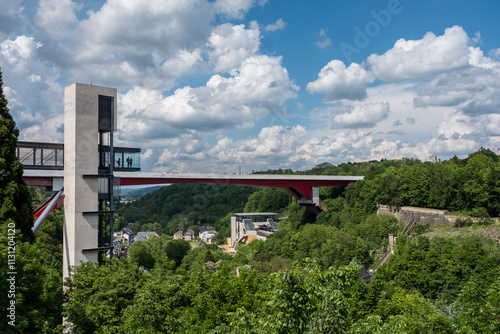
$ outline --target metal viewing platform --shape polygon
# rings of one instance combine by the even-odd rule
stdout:
[[[64,144],[54,143],[30,142],[18,141],[17,146],[17,156],[25,169],[55,170],[64,170]]]
[[[64,144],[60,143],[34,142],[18,141],[16,154],[25,170],[64,170]],[[140,165],[140,148],[120,147],[114,147],[114,171],[129,172],[137,172],[141,170]],[[109,166],[110,162],[110,146],[102,146],[102,151],[100,159],[102,159],[102,166]]]

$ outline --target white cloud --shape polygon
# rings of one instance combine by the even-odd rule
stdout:
[[[209,57],[215,67],[215,71],[228,71],[238,67],[240,62],[258,51],[260,40],[258,24],[251,24],[249,29],[229,23],[213,28],[212,24],[219,14],[229,19],[243,16],[251,7],[263,5],[266,1],[244,0],[187,0],[155,1],[108,0],[98,11],[88,11],[88,18],[78,22],[75,17],[75,10],[79,8],[70,0],[43,0],[38,10],[37,21],[48,35],[58,39],[48,39],[44,54],[49,59],[60,64],[70,73],[74,81],[116,86],[116,82],[120,82],[119,88],[139,86],[165,91],[173,88],[177,78],[193,73],[207,72],[205,57]]]
[[[80,82],[96,83],[116,86],[116,82],[121,82],[120,87],[142,86],[154,89],[167,90],[172,88],[178,77],[198,71],[203,71],[203,52],[212,28],[211,23],[216,13],[214,4],[204,0],[141,1],[119,0],[109,0],[97,11],[90,11],[88,18],[78,23],[74,29],[69,29],[64,43],[51,44],[46,56],[59,62],[67,68],[74,79]]]
[[[400,141],[393,141],[383,140],[377,145],[371,147],[371,152],[367,160],[395,159],[400,159],[404,157],[409,158],[414,158],[422,160],[427,160],[429,153],[428,146],[422,143],[414,146]]]
[[[5,59],[7,63],[13,66],[12,71],[20,75],[25,73],[28,66],[28,62],[30,58],[34,55],[36,49],[40,48],[43,45],[40,43],[35,41],[34,37],[28,37],[23,35],[18,37],[14,40],[6,40],[0,44],[0,52],[1,56]]]
[[[184,50],[180,50],[176,56],[169,59],[165,60],[161,67],[162,72],[166,73],[170,76],[176,78],[186,74],[192,73],[197,69],[203,68],[202,62],[203,61],[200,49],[196,49],[190,52]]]
[[[419,107],[438,106],[453,106],[465,113],[473,115],[493,113],[497,113],[500,107],[500,84],[499,79],[500,71],[492,69],[476,67],[472,67],[463,70],[442,74],[431,80],[420,85],[418,92],[418,96],[414,101],[414,105]]]
[[[494,49],[490,50],[489,55],[492,57],[498,59],[496,60],[500,60],[500,48],[496,48],[498,49]]]
[[[491,117],[471,117],[458,113],[451,113],[448,118],[439,123],[435,136],[428,141],[429,152],[433,155],[438,155],[450,156],[455,155],[459,156],[474,152],[489,141],[488,136],[490,135],[483,130],[487,127],[487,122],[491,121]]]
[[[474,43],[478,44],[482,43],[483,39],[482,41],[481,32],[479,31],[474,33],[474,37],[471,39]]]
[[[57,81],[59,77],[59,71],[55,66],[40,59],[40,50],[43,45],[32,37],[22,35],[13,40],[6,40],[0,43],[0,64],[7,64],[2,67],[4,87],[9,104],[9,108],[15,119],[17,126],[21,129],[45,122],[54,117],[61,112],[63,103],[61,97],[62,89]]]
[[[332,101],[340,99],[361,100],[366,98],[366,89],[365,85],[373,80],[370,76],[367,71],[362,68],[359,64],[353,63],[348,67],[346,68],[343,62],[336,60],[332,60],[324,67],[321,70],[316,81],[311,82],[307,84],[307,91],[314,93],[321,93],[326,94],[328,100]]]
[[[469,38],[461,26],[454,26],[446,29],[444,35],[438,37],[429,31],[421,40],[409,40],[401,39],[396,42],[393,48],[389,50],[382,55],[371,54],[367,60],[374,74],[378,79],[386,81],[397,81],[409,79],[423,78],[428,76],[463,68],[469,65],[469,56],[471,52],[469,45]]]
[[[437,155],[443,155],[447,156],[454,155],[461,155],[473,152],[479,149],[478,143],[472,139],[456,138],[445,139],[433,138],[429,143],[430,148],[430,152]]]
[[[228,78],[217,75],[212,76],[205,86],[195,88],[187,87],[176,90],[174,94],[163,98],[159,93],[137,88],[128,92],[123,96],[125,113],[123,132],[129,134],[129,138],[136,140],[148,139],[155,140],[174,137],[181,134],[192,133],[193,131],[211,133],[215,131],[250,128],[254,125],[256,121],[274,113],[281,112],[283,105],[286,101],[295,97],[297,89],[288,77],[288,73],[281,65],[281,59],[264,56],[254,56],[246,60],[234,75]]]
[[[239,19],[243,18],[247,11],[251,8],[255,6],[263,6],[268,0],[215,0],[215,7],[217,10],[217,12],[225,16]]]
[[[267,25],[265,28],[266,31],[273,31],[282,30],[286,27],[287,23],[285,22],[280,18],[275,23]]]
[[[491,115],[487,115],[482,118],[483,124],[485,124],[485,130],[487,131],[487,135],[492,136],[500,136],[500,114],[489,114]]]
[[[120,112],[119,117],[126,117],[130,116],[135,113],[139,113],[143,111],[153,104],[163,99],[163,95],[159,91],[151,90],[141,87],[134,87],[125,94],[120,94],[118,99],[119,107]]]
[[[143,161],[150,158],[152,156],[153,152],[154,151],[150,148],[148,148],[145,152],[141,153],[141,161]]]
[[[234,25],[227,23],[219,26],[214,29],[209,39],[209,47],[210,51],[208,53],[211,61],[214,65],[214,72],[229,72],[238,67],[246,59],[251,56],[256,54],[259,49],[260,43],[260,32],[257,24],[254,22],[250,24],[250,29],[245,29],[245,25]]]
[[[35,17],[35,21],[37,26],[45,30],[50,37],[55,38],[67,37],[70,33],[71,30],[78,21],[74,11],[82,7],[78,5],[70,0],[40,0]]]
[[[5,39],[18,28],[22,21],[20,17],[22,14],[24,8],[22,5],[22,0],[0,0],[0,8],[3,8],[0,12],[0,41]]]
[[[206,155],[202,160],[196,159],[197,155],[193,157],[181,156],[170,151],[162,158],[164,159],[168,156],[171,162],[174,156],[181,159],[181,166],[189,159],[191,166],[195,164],[198,169],[203,168],[208,171],[213,172],[236,172],[238,166],[243,166],[244,171],[249,172],[248,166],[261,169],[278,168],[285,166],[297,166],[296,156],[298,148],[303,143],[303,138],[306,134],[305,128],[299,125],[292,127],[275,126],[263,128],[257,137],[238,141],[225,137],[219,139],[217,144],[205,149]],[[207,158],[211,163],[207,164]]]
[[[387,118],[390,110],[390,105],[387,103],[371,103],[352,106],[345,106],[341,108],[341,113],[336,114],[333,119],[333,127],[338,128],[370,128],[376,126],[378,122]]]
[[[9,16],[17,15],[21,14],[24,8],[22,6],[22,0],[2,0],[1,2],[0,0],[0,4],[2,7],[2,15],[11,15]]]
[[[316,42],[315,44],[320,48],[326,48],[330,46],[331,46],[332,43],[330,38],[327,35],[327,33],[325,29],[321,29],[319,34],[319,38]]]
[[[381,140],[380,135],[370,132],[349,130],[321,135],[308,132],[305,127],[297,125],[291,127],[275,126],[263,128],[257,137],[234,141],[227,137],[220,138],[215,145],[205,145],[204,151],[187,154],[184,147],[188,141],[189,136],[179,140],[175,140],[164,148],[154,170],[162,172],[187,172],[191,171],[236,173],[241,165],[244,172],[250,172],[251,169],[262,170],[282,168],[291,168],[295,170],[301,170],[308,169],[319,163],[326,161],[336,164],[348,161],[362,161],[378,159],[409,157],[425,159],[429,156],[429,145],[425,144],[412,145],[399,141]]]
[[[28,127],[23,130],[20,136],[20,140],[27,141],[35,141],[48,142],[63,143],[64,135],[62,130],[64,121],[64,115],[62,114],[53,118],[47,119],[38,116],[34,125]]]

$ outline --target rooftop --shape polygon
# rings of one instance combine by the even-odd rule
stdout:
[[[276,216],[279,214],[275,213],[268,212],[265,212],[261,213],[234,213],[235,216],[242,217],[251,217],[268,216]]]

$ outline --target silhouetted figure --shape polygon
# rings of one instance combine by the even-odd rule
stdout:
[[[133,158],[129,157],[126,159],[127,163],[127,167],[130,168],[132,167],[132,159]]]
[[[116,162],[117,162],[117,167],[120,167],[121,161],[119,157]]]
[[[130,156],[129,159],[130,159],[129,162],[129,167],[132,168],[133,160]]]

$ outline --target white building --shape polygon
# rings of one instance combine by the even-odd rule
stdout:
[[[277,214],[268,212],[266,213],[235,213],[233,217],[231,217],[231,229],[230,252],[232,253],[236,252],[236,247],[238,243],[247,244],[254,240],[265,240],[277,230],[275,223]]]
[[[202,241],[208,244],[212,244],[213,243],[213,239],[215,236],[217,232],[214,230],[207,230],[205,231],[200,233],[199,236]]]

